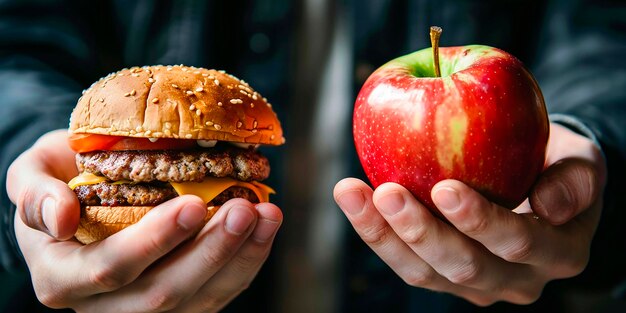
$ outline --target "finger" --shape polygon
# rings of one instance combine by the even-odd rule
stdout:
[[[531,214],[518,214],[490,202],[475,191],[459,181],[451,180],[445,180],[435,185],[432,191],[432,197],[434,202],[447,219],[460,231],[479,242],[494,254],[509,262],[533,265],[537,269],[549,268],[553,275],[566,277],[571,275],[573,268],[577,268],[585,259],[580,243],[585,242],[584,235],[569,227],[555,227],[536,218]]]
[[[378,187],[374,193],[373,200],[375,205],[398,236],[418,255],[440,274],[455,284],[481,290],[502,297],[510,297],[508,294],[510,289],[524,289],[531,281],[531,268],[526,265],[517,265],[506,262],[490,253],[486,249],[434,216],[431,212],[414,198],[410,192],[400,185],[393,183],[387,183]]]
[[[565,223],[577,215],[591,206],[597,198],[600,189],[597,171],[589,161],[571,158],[557,162],[544,171],[540,178],[533,189],[530,198],[530,202],[534,212],[542,218],[548,221],[554,225],[560,225]]]
[[[38,143],[32,148],[23,153],[10,167],[7,174],[7,192],[12,202],[16,204],[20,217],[27,226],[43,231],[58,239],[65,240],[71,238],[77,229],[80,211],[77,197],[65,182],[55,178],[60,168],[66,168],[69,173],[76,173],[73,155],[68,155],[64,149],[47,149],[47,143]],[[40,139],[40,142],[51,138],[58,141],[58,133]],[[55,167],[49,162],[53,162],[57,165]]]
[[[78,252],[74,254],[70,264],[76,271],[77,276],[74,280],[72,289],[67,291],[72,293],[76,297],[82,297],[98,293],[116,290],[133,281],[158,259],[176,247],[200,228],[206,215],[206,205],[196,196],[180,196],[156,207],[147,213],[140,221],[105,239],[85,246]]]
[[[194,296],[181,307],[176,310],[179,312],[214,312],[219,310],[236,296],[248,287],[269,255],[273,240],[283,220],[282,212],[275,205],[268,203],[262,203],[255,206],[258,213],[258,219],[254,231],[231,261],[204,285],[200,289]]]
[[[233,199],[224,204],[210,221],[194,239],[186,243],[170,255],[158,262],[133,283],[115,292],[98,295],[97,301],[89,302],[89,307],[83,308],[90,312],[127,312],[149,312],[170,310],[189,299],[204,284],[218,272],[229,262],[249,236],[257,219],[257,214],[253,205],[248,201],[241,199]]]
[[[347,217],[358,234],[368,246],[404,280],[407,284],[442,291],[449,290],[451,284],[436,272],[407,246],[398,236],[376,209],[372,201],[373,190],[359,179],[347,178],[336,184],[334,191],[334,198]]]

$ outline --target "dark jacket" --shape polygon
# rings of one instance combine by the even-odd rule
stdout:
[[[310,47],[298,31],[302,24],[304,1],[273,0],[265,1],[168,1],[0,1],[0,216],[0,260],[7,272],[23,269],[12,226],[14,210],[5,192],[6,171],[11,162],[41,135],[50,130],[67,127],[69,115],[82,90],[100,77],[124,67],[152,64],[185,64],[226,70],[248,81],[273,103],[286,131],[288,146],[268,153],[273,166],[272,183],[280,193],[276,201],[286,212],[285,225],[277,241],[278,250],[296,242],[280,236],[298,236],[297,231],[289,228],[290,210],[298,209],[297,219],[306,219],[309,205],[304,188],[296,189],[287,182],[296,177],[305,181],[294,186],[306,186],[307,163],[293,165],[302,171],[297,174],[284,162],[311,149],[311,114],[326,56],[303,57],[325,47]],[[624,218],[626,202],[622,178],[625,174],[626,144],[626,7],[618,1],[556,1],[510,0],[463,1],[391,0],[369,1],[346,0],[333,3],[327,11],[341,10],[349,21],[354,57],[354,93],[358,89],[369,72],[394,57],[429,46],[426,31],[430,25],[441,25],[445,30],[441,46],[479,43],[501,48],[514,54],[531,68],[542,88],[552,119],[599,141],[608,160],[609,176],[604,213],[592,249],[592,257],[588,269],[577,278],[549,283],[540,301],[530,307],[562,311],[571,294],[613,291],[626,277]],[[459,299],[405,286],[351,231],[346,233],[344,271],[337,281],[341,286],[339,311],[384,311],[393,312],[427,310],[439,312],[474,311],[473,307]],[[253,285],[228,308],[241,311],[250,304],[262,311],[277,311],[281,295],[266,287],[275,283],[279,275],[289,275],[280,268],[292,260],[279,256],[275,252]],[[358,162],[351,147],[348,155],[355,175],[359,175]],[[487,310],[513,312],[516,306],[496,305]],[[331,18],[319,30],[326,33],[337,21]],[[305,60],[318,60],[320,64],[299,64]]]

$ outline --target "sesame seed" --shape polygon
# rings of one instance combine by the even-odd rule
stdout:
[[[223,70],[218,70],[219,73],[225,74],[226,72]]]
[[[200,116],[201,114],[201,110],[199,109],[196,110],[196,115]]]
[[[151,77],[149,77],[148,80],[149,83],[153,83],[156,81]]]
[[[219,86],[220,84],[219,80],[217,79],[214,80],[215,85]]]
[[[273,125],[270,124],[268,127],[268,130],[273,130]]]
[[[148,138],[150,142],[154,142],[153,143],[158,141],[158,138]]]
[[[258,124],[259,123],[255,120],[253,123],[253,128],[257,128]]]
[[[176,89],[179,89],[179,86],[175,84],[171,84],[172,87]]]
[[[171,71],[172,69],[171,65],[170,67],[169,65],[166,69],[167,71]]]
[[[200,74],[200,72],[201,71],[198,70],[194,71],[194,74]]]
[[[186,67],[182,67],[182,63],[181,65],[181,69],[183,72],[187,72],[188,70],[188,68]]]
[[[243,124],[241,121],[238,121],[237,124],[237,128],[241,128]]]
[[[214,124],[213,126],[216,130],[220,130],[221,128],[222,127],[218,124]]]
[[[253,108],[254,108],[254,103],[250,103],[250,107]]]
[[[189,108],[189,110],[193,111],[194,109],[195,111],[195,105],[193,104],[191,104]]]
[[[282,137],[281,139],[281,143],[284,144],[286,141],[285,137]]]
[[[104,98],[100,98],[99,101],[100,102],[104,102]]]
[[[193,92],[190,90],[189,90],[185,92],[187,93],[185,94],[189,95],[193,95]]]
[[[135,129],[136,132],[140,132],[144,129],[140,126],[137,126]]]
[[[131,89],[130,95],[133,96],[136,94],[136,90],[134,88],[132,91]]]
[[[152,103],[156,103],[155,104],[159,102],[159,99],[157,98],[153,98],[152,101]]]
[[[240,92],[241,93],[249,97],[251,96],[244,90],[239,90]]]
[[[199,87],[194,90],[197,92],[203,92],[203,88],[201,87]]]
[[[130,93],[125,93],[124,95],[125,97],[129,97],[130,95]]]
[[[270,136],[270,140],[274,140],[275,139],[275,135],[273,134]]]
[[[186,134],[185,137],[187,139],[191,139],[192,138],[192,134]]]
[[[240,104],[244,102],[240,99],[232,99],[229,101],[233,104]]]
[[[149,136],[152,132],[150,130],[146,130],[144,134],[146,135],[144,136]]]
[[[221,107],[222,106],[223,106],[222,102],[218,102],[217,105]]]
[[[271,108],[272,106],[268,101],[267,103],[267,107]]]
[[[135,77],[139,77],[140,75],[137,73],[132,73],[131,76]]]
[[[211,121],[208,121],[204,123],[206,124],[204,125],[208,126],[212,126],[215,124]]]
[[[258,130],[256,129],[252,129],[251,132],[253,133],[257,133]]]
[[[258,98],[256,93],[255,92],[252,96],[253,101],[254,100],[257,100]]]
[[[166,122],[164,126],[165,126],[166,129],[170,129],[172,125],[170,122]]]
[[[202,73],[203,78],[204,77],[208,77],[210,75],[207,73]]]
[[[167,130],[163,130],[165,131],[163,132],[166,136],[170,136],[171,135],[171,131],[169,129],[165,129]]]

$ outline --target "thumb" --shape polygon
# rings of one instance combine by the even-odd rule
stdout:
[[[80,216],[80,206],[76,196],[66,183],[54,177],[50,168],[42,160],[32,149],[25,152],[15,160],[8,170],[6,183],[8,196],[17,207],[17,212],[22,221],[29,227],[42,231],[57,239],[63,240],[70,239],[77,229]],[[63,167],[60,163],[57,167]]]
[[[568,158],[555,163],[545,170],[534,187],[530,197],[531,206],[535,214],[555,225],[564,224],[584,210],[590,207],[598,198],[600,189],[598,175],[597,171],[590,161],[573,158]]]

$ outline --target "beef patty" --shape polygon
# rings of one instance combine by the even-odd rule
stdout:
[[[264,180],[269,176],[270,168],[268,159],[255,150],[230,147],[219,149],[183,151],[169,150],[139,151],[98,151],[76,154],[76,161],[79,171],[92,173],[103,176],[113,181],[127,180],[134,182],[166,181],[179,182],[191,181],[200,182],[206,177],[232,177],[240,181]]]
[[[74,190],[78,197],[81,204],[87,206],[155,206],[173,198],[178,195],[172,186],[166,183],[154,184],[114,184],[106,182],[96,184],[77,186]],[[258,198],[252,190],[241,187],[234,186],[225,190],[210,202],[206,204],[212,206],[221,205],[230,199],[235,198],[243,198],[253,202],[259,202]]]

